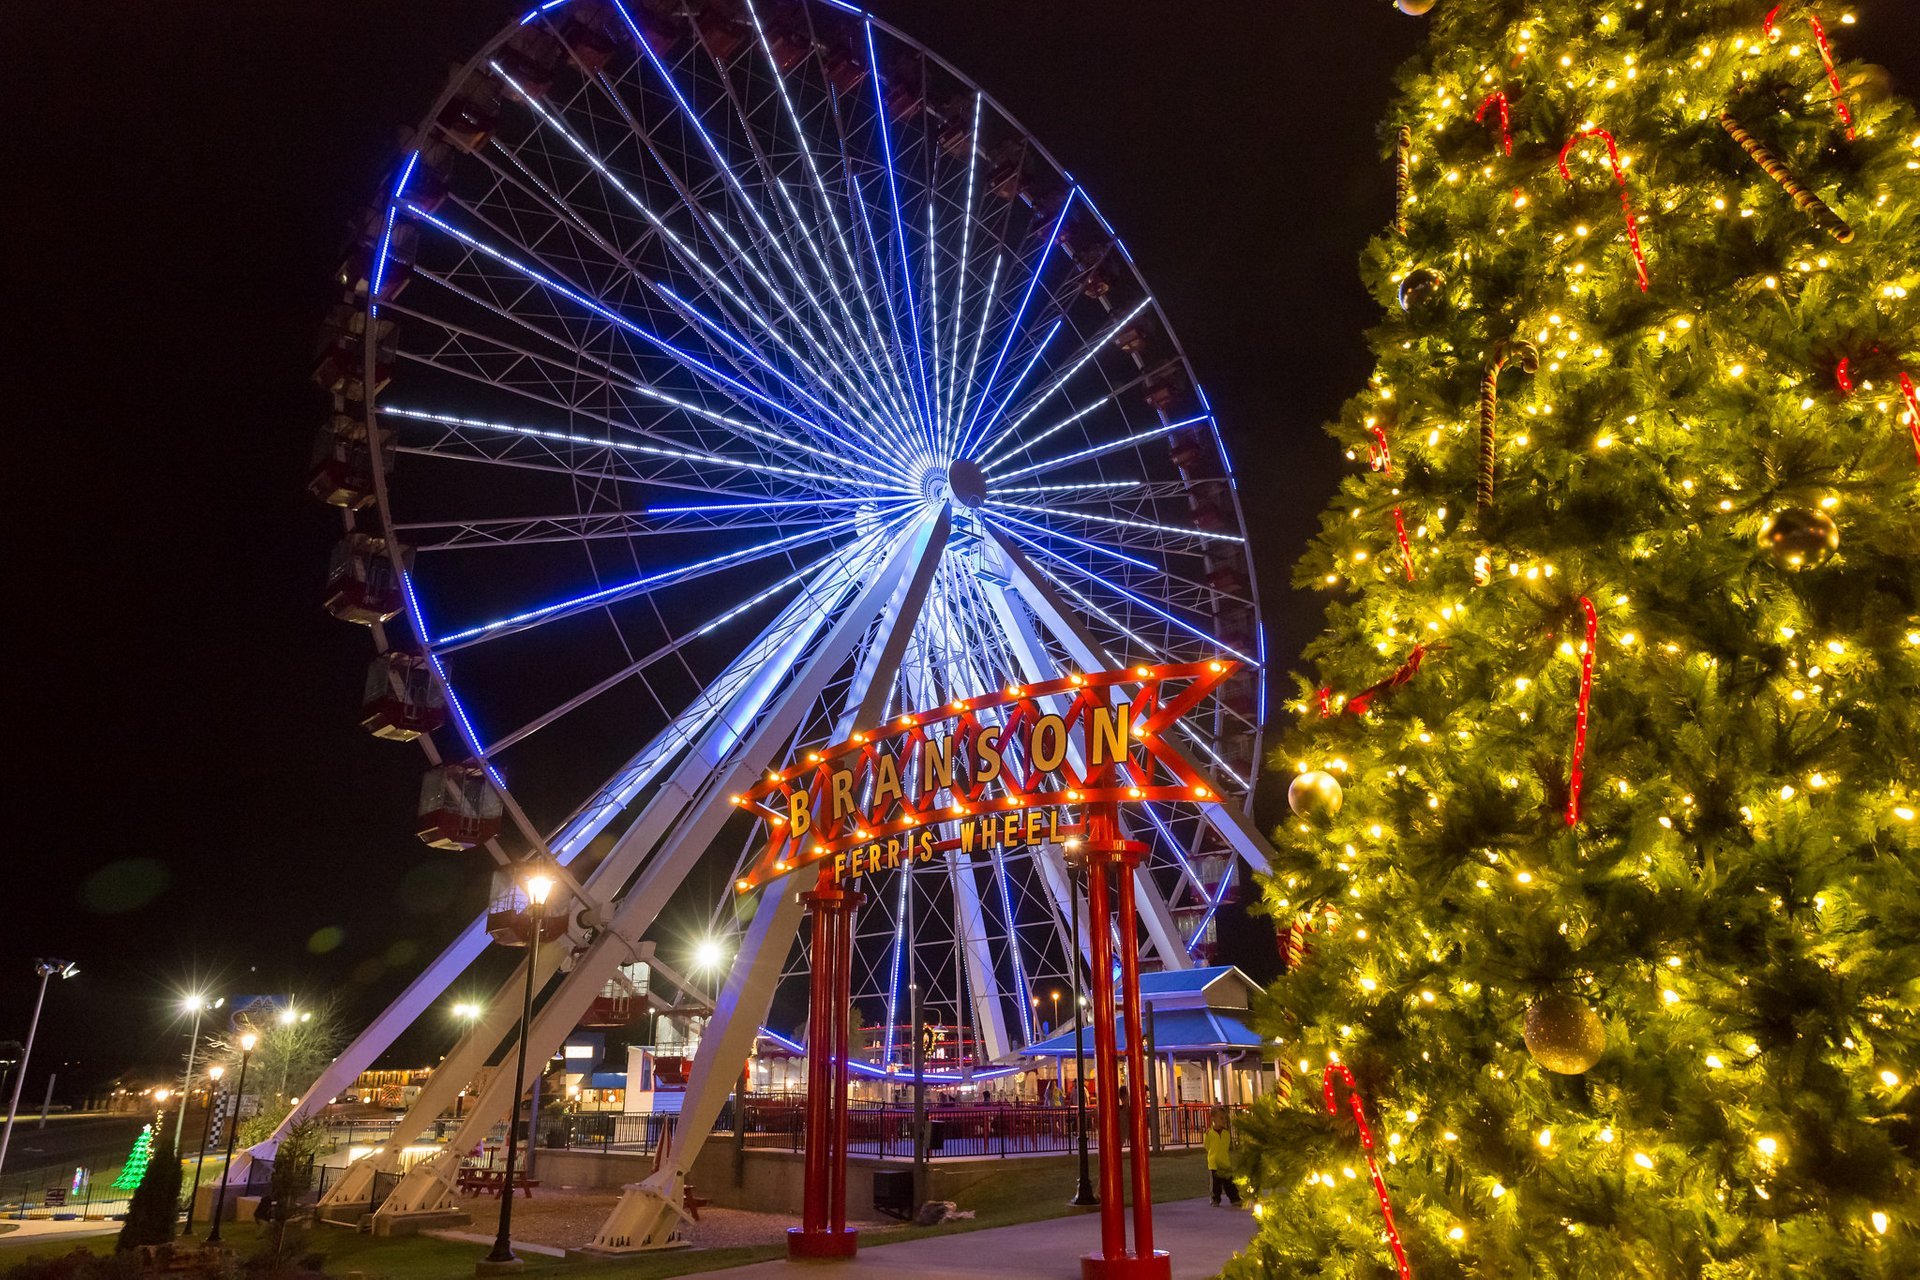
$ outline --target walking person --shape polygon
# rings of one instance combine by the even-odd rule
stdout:
[[[1227,1116],[1224,1108],[1216,1107],[1211,1110],[1208,1127],[1203,1138],[1207,1166],[1210,1178],[1210,1203],[1215,1207],[1219,1206],[1223,1192],[1232,1207],[1238,1208],[1241,1204],[1240,1195],[1232,1175],[1233,1150],[1235,1138],[1227,1124]]]

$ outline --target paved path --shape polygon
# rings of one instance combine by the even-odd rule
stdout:
[[[783,1260],[706,1273],[731,1280],[870,1280],[874,1277],[912,1276],[914,1280],[977,1280],[981,1277],[1019,1277],[1023,1280],[1078,1280],[1081,1256],[1096,1245],[1098,1216],[1090,1214],[865,1248],[852,1261],[793,1264]],[[1159,1203],[1154,1206],[1155,1247],[1170,1251],[1174,1280],[1204,1280],[1217,1275],[1226,1262],[1252,1238],[1254,1223],[1247,1211],[1212,1207],[1203,1199]]]

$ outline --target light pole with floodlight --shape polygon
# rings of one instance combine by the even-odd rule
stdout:
[[[191,1081],[202,1017],[205,1012],[224,1006],[224,998],[209,1002],[204,995],[196,994],[184,998],[184,1008],[193,1012],[193,1022],[189,1042],[189,1050],[180,1098],[180,1103],[174,1138],[174,1155],[178,1160],[186,1108],[191,1092]]]
[[[511,1215],[518,1144],[519,1110],[525,1090],[528,1039],[532,1016],[536,974],[547,899],[556,883],[555,877],[537,870],[523,881],[528,900],[527,914],[532,928],[518,1038],[515,1082],[509,1119],[504,1177],[500,1193],[500,1210],[497,1236],[491,1251],[476,1268],[478,1275],[519,1268],[521,1262],[513,1252],[511,1242]],[[529,1126],[529,1140],[537,1120],[536,1115]]]
[[[238,1115],[243,1095],[249,1056],[259,1041],[256,1033],[248,1031],[239,1038],[242,1051],[241,1065],[236,1085],[235,1098],[229,1120],[228,1140],[221,1180],[213,1213],[212,1229],[206,1239],[208,1243],[220,1243],[228,1177],[237,1139]]]
[[[49,981],[55,975],[68,979],[78,973],[78,965],[71,962],[44,958],[35,960],[36,972],[41,980],[27,1039],[22,1050],[4,1128],[0,1133],[0,1168],[3,1168],[17,1111],[17,1107],[26,1074]]]

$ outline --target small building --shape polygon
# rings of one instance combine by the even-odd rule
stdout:
[[[1142,1005],[1149,1023],[1149,1045],[1155,1061],[1156,1089],[1162,1105],[1241,1105],[1265,1094],[1275,1076],[1260,1039],[1247,1025],[1251,1002],[1259,986],[1237,966],[1222,966],[1144,973],[1139,978]],[[1072,1025],[1019,1051],[1019,1057],[1052,1062],[1055,1080],[1072,1081],[1077,1043]],[[1131,1032],[1124,1017],[1116,1016],[1116,1041],[1124,1054]],[[1092,1023],[1089,1016],[1085,1047],[1089,1079],[1093,1072]]]

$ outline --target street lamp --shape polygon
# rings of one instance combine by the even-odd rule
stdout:
[[[183,1235],[191,1232],[206,1150],[210,1143],[211,1123],[216,1107],[219,1082],[225,1071],[224,1065],[214,1064],[207,1069],[209,1083],[207,1100],[203,1120],[203,1136],[196,1159],[193,1185],[188,1198],[188,1215]]]
[[[704,973],[712,973],[722,969],[726,960],[725,950],[719,939],[705,938],[696,944],[693,956],[693,968]]]
[[[523,881],[528,900],[527,914],[532,926],[519,1030],[515,1082],[509,1119],[504,1176],[500,1197],[500,1211],[497,1235],[492,1250],[476,1269],[481,1275],[521,1265],[511,1246],[511,1215],[518,1144],[518,1113],[525,1086],[528,1040],[532,1016],[536,974],[547,899],[556,883],[555,878],[541,870],[536,870]],[[529,1141],[533,1136],[532,1129],[537,1123],[537,1114],[529,1125]]]
[[[56,959],[43,959],[35,960],[35,970],[40,978],[40,987],[30,1024],[29,1033],[21,1054],[4,1128],[0,1133],[0,1168],[3,1168],[17,1111],[17,1107],[27,1071],[39,1019],[50,979],[57,975],[64,979],[77,975],[77,964]]]
[[[240,1037],[242,1052],[240,1071],[236,1084],[234,1103],[230,1114],[228,1140],[220,1186],[213,1213],[212,1229],[206,1239],[208,1243],[220,1243],[223,1213],[231,1162],[237,1139],[238,1113],[243,1096],[247,1068],[251,1053],[258,1043],[258,1036],[249,1030]]]
[[[472,1002],[458,1002],[453,1007],[452,1012],[455,1017],[465,1022],[470,1034],[473,1024],[482,1012],[481,1006]],[[467,1090],[464,1086],[457,1094],[455,1120],[462,1119],[464,1099],[467,1095]]]

